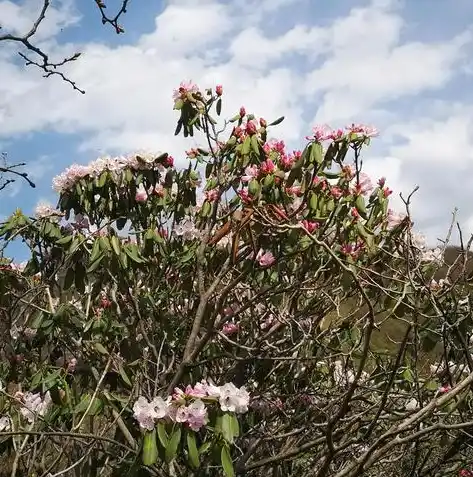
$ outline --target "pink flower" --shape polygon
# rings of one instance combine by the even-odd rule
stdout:
[[[312,234],[313,232],[319,228],[320,224],[317,222],[315,222],[307,220],[303,220],[302,223],[303,227],[310,233]]]
[[[142,203],[146,202],[146,201],[148,197],[147,191],[144,188],[142,184],[140,184],[140,185],[136,192],[135,197],[136,202]]]
[[[171,156],[169,155],[164,159],[163,164],[166,167],[173,167],[174,163],[174,158]]]
[[[218,97],[222,96],[223,92],[223,86],[221,85],[217,85],[216,88],[216,93]]]
[[[389,209],[387,215],[387,224],[389,229],[391,229],[401,224],[405,217],[405,215],[396,213],[391,209]]]
[[[241,108],[240,106],[239,114],[242,119],[246,114],[246,110],[244,106],[242,106]]]
[[[261,249],[260,249],[256,257],[256,261],[258,262],[260,266],[264,267],[268,267],[275,263],[276,259],[275,258],[271,252],[267,251],[266,252]]]
[[[183,81],[177,89],[175,89],[173,93],[173,97],[174,101],[177,101],[178,99],[185,100],[187,96],[188,93],[194,94],[199,92],[199,90],[198,86],[191,81]]]
[[[313,129],[314,136],[312,138],[308,136],[307,138],[308,140],[315,139],[315,141],[320,142],[330,139],[331,139],[333,132],[329,126],[327,125],[316,125]]]
[[[255,178],[259,175],[259,171],[258,166],[254,165],[252,165],[245,168],[245,175],[241,177],[241,181],[245,183],[249,182],[254,178]]]
[[[300,186],[294,186],[290,187],[286,187],[285,190],[286,194],[287,194],[290,196],[294,195],[297,196],[301,196],[302,194],[302,190]]]
[[[365,173],[361,172],[359,175],[359,181],[355,186],[355,193],[364,195],[369,193],[373,190],[373,186],[371,180],[371,178]]]
[[[386,178],[384,177],[380,177],[382,178],[378,179],[378,183],[377,181],[379,187],[383,188],[385,186]]]
[[[351,210],[351,214],[354,219],[358,219],[360,216],[360,215],[356,207],[352,207]]]
[[[200,398],[208,396],[205,389],[201,383],[198,383],[193,387],[190,385],[187,386],[185,390],[185,394],[188,396],[196,398]]]
[[[247,135],[253,135],[257,133],[257,124],[254,122],[256,121],[248,121],[246,125],[245,131]]]
[[[188,415],[188,410],[186,406],[180,406],[176,411],[174,416],[174,420],[177,422],[183,423],[187,421],[189,414]]]
[[[156,420],[164,418],[168,413],[168,404],[160,397],[156,397],[150,403],[144,396],[140,396],[135,403],[133,407],[134,417],[138,422],[141,428],[152,430],[154,429]]]
[[[165,196],[165,190],[162,184],[158,184],[153,188],[152,193],[154,195],[156,195],[161,198]]]
[[[339,199],[343,194],[343,192],[341,188],[337,186],[333,186],[330,191],[332,195],[335,199]]]
[[[444,394],[449,392],[453,388],[449,385],[442,385],[438,390],[439,393]]]
[[[222,328],[222,333],[226,335],[226,336],[230,336],[235,334],[238,333],[239,329],[239,325],[234,323],[225,323]]]
[[[190,428],[194,431],[198,431],[208,422],[207,415],[207,411],[204,403],[201,399],[197,399],[187,407],[187,423]]]
[[[276,169],[276,167],[274,163],[271,159],[268,159],[261,163],[261,173],[267,175],[273,173]]]
[[[253,200],[253,198],[246,190],[242,189],[238,191],[238,195],[244,204],[251,204]]]
[[[374,127],[360,124],[352,124],[351,126],[347,126],[346,128],[349,132],[358,134],[367,137],[374,137],[378,135],[379,134],[378,130]]]
[[[214,202],[218,199],[219,195],[218,189],[214,188],[214,189],[209,190],[204,193],[206,200],[208,200],[210,202]]]
[[[383,188],[383,194],[385,198],[386,196],[386,198],[390,195],[391,195],[393,191],[387,187]]]

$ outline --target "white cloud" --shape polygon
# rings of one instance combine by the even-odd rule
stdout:
[[[62,57],[77,50],[84,51],[80,60],[66,67],[67,74],[86,90],[86,96],[78,95],[58,78],[42,79],[39,74],[15,64],[4,53],[0,55],[0,75],[10,80],[0,83],[0,137],[9,138],[34,131],[50,130],[81,135],[81,151],[122,152],[140,148],[167,150],[176,156],[193,143],[173,136],[177,114],[172,109],[171,92],[182,79],[192,79],[203,87],[224,84],[224,114],[231,115],[243,104],[248,110],[271,120],[283,114],[287,120],[274,132],[294,146],[310,129],[310,116],[316,122],[335,121],[338,125],[347,121],[377,122],[385,132],[367,155],[366,168],[374,177],[387,176],[391,189],[408,194],[417,182],[421,187],[418,197],[427,197],[415,210],[433,234],[435,214],[445,214],[459,194],[454,194],[433,212],[428,201],[436,200],[434,184],[447,180],[454,189],[454,175],[441,173],[444,161],[456,158],[455,170],[471,171],[472,141],[470,129],[473,119],[472,108],[433,101],[425,112],[413,106],[408,110],[399,110],[393,100],[413,98],[425,92],[439,91],[466,66],[473,39],[470,30],[460,31],[445,42],[425,42],[406,40],[402,1],[374,0],[365,7],[355,6],[337,18],[317,25],[317,17],[291,25],[292,12],[307,0],[220,0],[171,0],[156,18],[154,31],[141,36],[134,44],[114,46],[97,43],[58,46],[53,35],[71,18],[74,22],[73,0],[63,1],[44,34],[55,56]],[[24,24],[13,2],[0,1],[0,13],[8,11],[10,28],[22,29]]]
[[[23,36],[29,32],[38,18],[43,6],[44,2],[35,0],[26,0],[14,2],[9,0],[0,1],[0,14],[2,34],[9,33],[14,35]],[[74,4],[74,0],[60,0],[51,4],[47,10],[45,17],[38,26],[37,31],[34,37],[35,42],[42,41],[58,34],[61,30],[78,22],[80,18]]]

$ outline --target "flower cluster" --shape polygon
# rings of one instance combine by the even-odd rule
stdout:
[[[53,189],[59,193],[63,193],[71,189],[79,180],[87,178],[96,178],[106,171],[119,174],[126,169],[130,169],[135,171],[142,170],[157,169],[163,173],[167,167],[173,167],[174,161],[172,157],[166,154],[150,152],[143,152],[139,151],[125,156],[113,157],[100,157],[87,165],[82,165],[74,164],[53,179]]]
[[[238,388],[232,383],[227,383],[221,386],[216,386],[203,381],[193,386],[188,386],[183,390],[176,388],[172,396],[166,398],[156,397],[149,402],[143,395],[138,398],[133,407],[134,416],[142,429],[153,430],[158,420],[165,419],[185,424],[195,432],[208,423],[208,418],[206,405],[218,403],[222,412],[231,412],[239,414],[247,413],[250,397],[245,387]]]

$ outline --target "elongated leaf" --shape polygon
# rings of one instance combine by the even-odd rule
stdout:
[[[224,472],[227,477],[235,477],[235,474],[233,464],[230,453],[228,447],[224,446],[223,445],[221,452],[221,461]]]
[[[181,438],[181,428],[179,425],[175,425],[175,426],[169,440],[165,450],[165,461],[168,463],[172,461],[176,457],[177,451]]]
[[[124,369],[120,364],[118,369],[119,371],[119,373],[123,381],[130,387],[132,387],[132,384],[129,378]]]
[[[189,460],[189,462],[193,468],[198,468],[200,465],[199,454],[196,443],[196,437],[194,432],[190,431],[188,431],[186,436],[188,452]]]
[[[116,236],[112,236],[110,239],[111,245],[113,250],[117,256],[120,256],[120,245],[117,237]]]
[[[143,465],[148,466],[154,465],[157,461],[158,457],[157,443],[156,438],[156,428],[151,431],[147,431],[144,436],[143,441],[142,459]]]
[[[157,430],[160,443],[165,449],[167,446],[169,441],[169,437],[167,433],[165,425],[163,422],[159,422],[157,426]]]
[[[275,126],[281,123],[285,118],[286,117],[282,116],[280,117],[268,125],[269,126]]]

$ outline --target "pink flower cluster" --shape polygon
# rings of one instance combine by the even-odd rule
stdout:
[[[316,125],[313,129],[313,136],[307,136],[307,140],[314,140],[317,142],[321,142],[330,140],[333,141],[342,139],[346,134],[369,138],[377,136],[379,133],[375,127],[359,124],[353,124],[345,128],[346,132],[341,129],[333,129],[329,126],[324,124],[325,125]]]
[[[190,81],[183,81],[177,89],[175,89],[172,96],[175,103],[179,100],[184,101],[187,99],[187,94],[195,94],[200,93],[199,87],[196,84],[189,80]],[[220,92],[223,93],[223,89],[220,85]]]
[[[160,163],[156,163],[156,159],[163,154],[145,151],[143,152],[139,151],[126,156],[112,157],[100,157],[87,165],[82,165],[74,164],[53,179],[53,188],[56,192],[61,193],[68,191],[79,181],[84,178],[92,178],[99,177],[105,171],[113,172],[119,174],[125,169],[139,170],[154,169],[164,172],[167,167],[172,167],[174,163],[172,156],[168,156],[163,158]]]
[[[242,414],[248,411],[250,396],[244,386],[239,388],[232,383],[227,383],[221,386],[213,385],[204,380],[194,386],[187,386],[185,390],[175,388],[173,395],[166,398],[156,397],[149,402],[143,395],[138,398],[133,407],[134,416],[142,429],[153,430],[158,420],[167,419],[172,421],[185,424],[194,431],[198,431],[208,423],[207,405],[219,403],[221,411]]]

